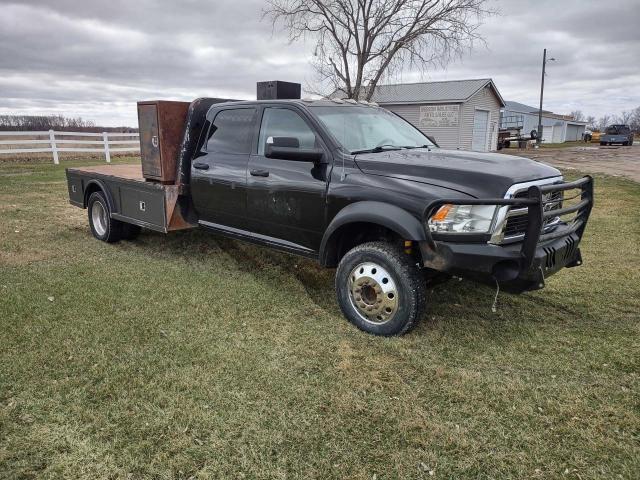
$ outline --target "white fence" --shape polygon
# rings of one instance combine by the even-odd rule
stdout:
[[[0,154],[33,153],[52,153],[54,164],[59,164],[58,152],[81,152],[104,153],[106,162],[111,162],[110,153],[115,152],[136,152],[140,151],[138,133],[117,133],[109,132],[97,133],[75,132],[61,132],[50,130],[48,131],[6,131],[0,132]],[[23,140],[14,139],[4,140],[3,137],[48,137],[44,139],[39,138]],[[95,140],[60,139],[55,137],[88,137],[95,138]],[[5,145],[15,145],[19,148],[6,148]],[[135,139],[123,139],[128,137],[135,137]],[[37,147],[40,145],[47,145],[47,147]],[[28,148],[21,148],[24,144]],[[73,147],[64,145],[74,145]]]

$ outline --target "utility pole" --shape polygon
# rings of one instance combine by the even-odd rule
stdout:
[[[537,132],[536,147],[540,146],[542,142],[543,131],[542,120],[543,97],[544,91],[545,73],[547,60],[546,56],[547,50],[545,47],[543,55],[542,71],[541,86],[540,96],[539,115],[538,128]],[[549,61],[555,61],[555,58],[550,58]]]

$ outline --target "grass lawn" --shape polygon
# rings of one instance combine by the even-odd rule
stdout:
[[[313,262],[194,231],[167,236],[145,231],[137,241],[108,245],[91,238],[85,212],[68,204],[63,168],[87,162],[63,161],[64,165],[0,163],[0,479],[41,478],[108,479],[239,478],[251,479],[318,478],[354,479],[487,478],[639,478],[640,466],[640,326],[640,184],[618,178],[596,178],[597,203],[583,242],[584,266],[564,271],[549,279],[545,290],[520,296],[500,295],[497,314],[491,311],[494,289],[454,279],[429,291],[429,314],[417,329],[403,338],[382,339],[361,333],[343,319],[333,298],[333,271],[320,269]]]
[[[583,147],[598,146],[600,143],[595,143],[585,142],[581,140],[579,141],[568,141],[561,143],[542,143],[540,147],[544,149],[553,149],[564,148],[579,147]]]

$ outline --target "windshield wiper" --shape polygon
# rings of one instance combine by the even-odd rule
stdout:
[[[424,144],[426,145],[416,146],[403,146],[402,148],[406,149],[410,149],[425,148],[429,149],[433,146],[431,145]]]
[[[400,150],[405,147],[401,147],[393,145],[379,145],[373,148],[351,151],[350,153],[353,155],[365,153],[378,153],[388,151]]]

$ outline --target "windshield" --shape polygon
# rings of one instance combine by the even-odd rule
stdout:
[[[361,151],[407,148],[414,148],[435,145],[423,133],[406,121],[382,108],[359,106],[320,106],[311,108],[313,112],[346,151],[353,153]]]

